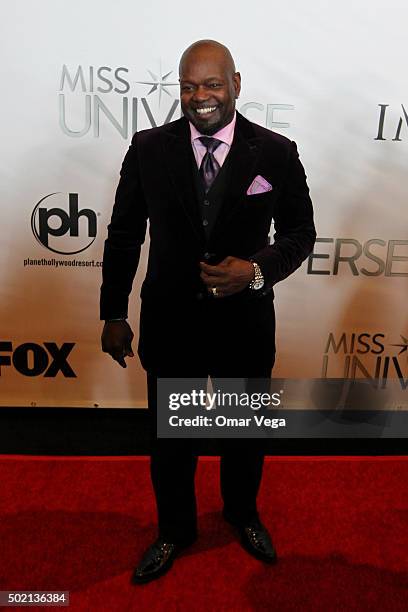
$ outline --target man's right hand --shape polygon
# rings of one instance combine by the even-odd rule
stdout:
[[[103,352],[110,354],[112,358],[118,362],[123,368],[127,367],[125,360],[125,356],[133,357],[134,355],[131,344],[134,336],[131,328],[126,320],[121,320],[117,321],[106,321],[103,330],[101,339]]]

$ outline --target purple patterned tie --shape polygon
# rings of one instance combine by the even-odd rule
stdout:
[[[214,152],[223,141],[210,137],[203,136],[199,138],[200,142],[205,146],[207,150],[202,160],[199,171],[201,177],[205,186],[205,192],[208,192],[220,169],[220,165],[214,156]]]

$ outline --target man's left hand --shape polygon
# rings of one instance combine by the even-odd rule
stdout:
[[[217,298],[225,297],[239,292],[246,288],[254,278],[254,268],[251,262],[238,258],[229,256],[216,265],[209,265],[200,261],[201,274],[201,278],[207,287],[207,290]]]

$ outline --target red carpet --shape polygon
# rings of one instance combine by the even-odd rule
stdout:
[[[266,463],[260,501],[261,516],[270,529],[281,561],[275,566],[264,566],[241,550],[230,529],[221,519],[217,459],[205,458],[200,459],[197,480],[200,521],[200,540],[174,564],[173,570],[159,581],[140,587],[129,585],[130,573],[142,552],[155,536],[155,512],[146,458],[94,458],[0,457],[1,492],[0,507],[0,540],[2,552],[0,590],[69,590],[71,594],[70,610],[110,611],[265,610],[308,612],[357,611],[406,611],[408,607],[408,457],[378,458],[269,458]]]

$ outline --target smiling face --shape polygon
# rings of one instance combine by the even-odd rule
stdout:
[[[201,134],[212,135],[231,121],[235,110],[235,100],[238,96],[240,91],[240,75],[236,72],[232,58],[226,48],[217,43],[204,43],[193,45],[184,53],[180,62],[180,89],[181,107],[185,117],[193,124]]]

